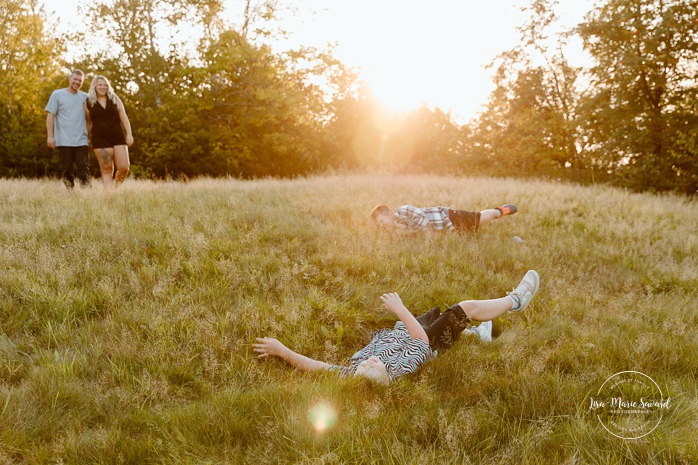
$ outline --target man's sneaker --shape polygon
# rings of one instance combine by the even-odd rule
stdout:
[[[514,304],[510,311],[511,312],[517,312],[526,308],[529,304],[538,290],[540,282],[539,274],[534,270],[528,270],[524,277],[518,286],[507,294],[512,299]]]
[[[501,214],[500,218],[509,215],[513,214],[517,212],[517,208],[515,205],[511,204],[505,204],[501,206],[496,208],[496,210],[500,210]]]

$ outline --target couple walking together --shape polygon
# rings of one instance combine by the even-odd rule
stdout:
[[[105,189],[120,185],[126,178],[129,172],[130,164],[128,149],[133,143],[131,126],[122,101],[115,93],[108,79],[101,75],[96,75],[93,79],[88,93],[81,91],[85,76],[83,71],[76,69],[70,74],[68,87],[53,92],[45,109],[47,113],[47,146],[52,149],[57,149],[61,158],[63,167],[62,177],[67,189],[73,189],[75,182],[73,167],[77,166],[77,177],[82,187],[87,187],[91,184],[88,162],[88,154],[90,147],[94,151],[100,167],[101,178]]]

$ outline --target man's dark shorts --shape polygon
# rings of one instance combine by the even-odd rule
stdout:
[[[455,210],[449,209],[448,213],[452,224],[457,231],[464,231],[477,232],[479,227],[481,214],[478,212],[474,212],[462,210]]]

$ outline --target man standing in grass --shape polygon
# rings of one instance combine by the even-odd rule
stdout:
[[[88,137],[85,108],[86,93],[80,90],[84,80],[84,72],[76,68],[69,76],[69,87],[56,90],[52,93],[45,109],[47,113],[47,146],[52,149],[57,148],[62,160],[63,170],[62,176],[64,184],[69,190],[74,187],[73,164],[77,165],[77,175],[82,187],[90,187],[88,164]]]
[[[482,226],[497,218],[516,213],[517,209],[515,205],[505,204],[497,208],[474,212],[463,210],[455,210],[444,206],[419,208],[411,205],[404,205],[394,211],[384,204],[379,204],[371,210],[371,219],[380,226],[385,228],[409,231],[415,231],[423,229],[466,231],[476,232]]]
[[[258,338],[252,350],[261,358],[272,356],[279,357],[296,368],[307,371],[322,370],[338,371],[341,376],[360,376],[386,384],[401,376],[417,371],[428,359],[436,355],[437,351],[449,348],[473,321],[490,321],[508,312],[519,312],[527,307],[538,290],[540,282],[539,273],[530,269],[516,288],[506,296],[497,299],[481,300],[465,300],[452,306],[442,315],[438,307],[417,318],[405,307],[397,293],[388,293],[380,297],[385,307],[399,319],[392,330],[386,328],[375,333],[368,345],[354,354],[349,361],[349,365],[341,367],[309,358],[293,351],[276,339],[267,337]]]

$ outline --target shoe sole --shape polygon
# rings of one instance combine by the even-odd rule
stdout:
[[[511,313],[519,312],[525,309],[530,303],[537,292],[539,288],[540,282],[540,278],[538,274],[535,270],[530,270],[529,269],[522,280],[523,282],[530,273],[534,278],[534,292],[527,291],[522,298],[520,307],[515,310],[510,310]]]
[[[496,208],[499,209],[501,213],[501,217],[503,217],[509,215],[515,214],[518,210],[516,206],[506,204]]]

